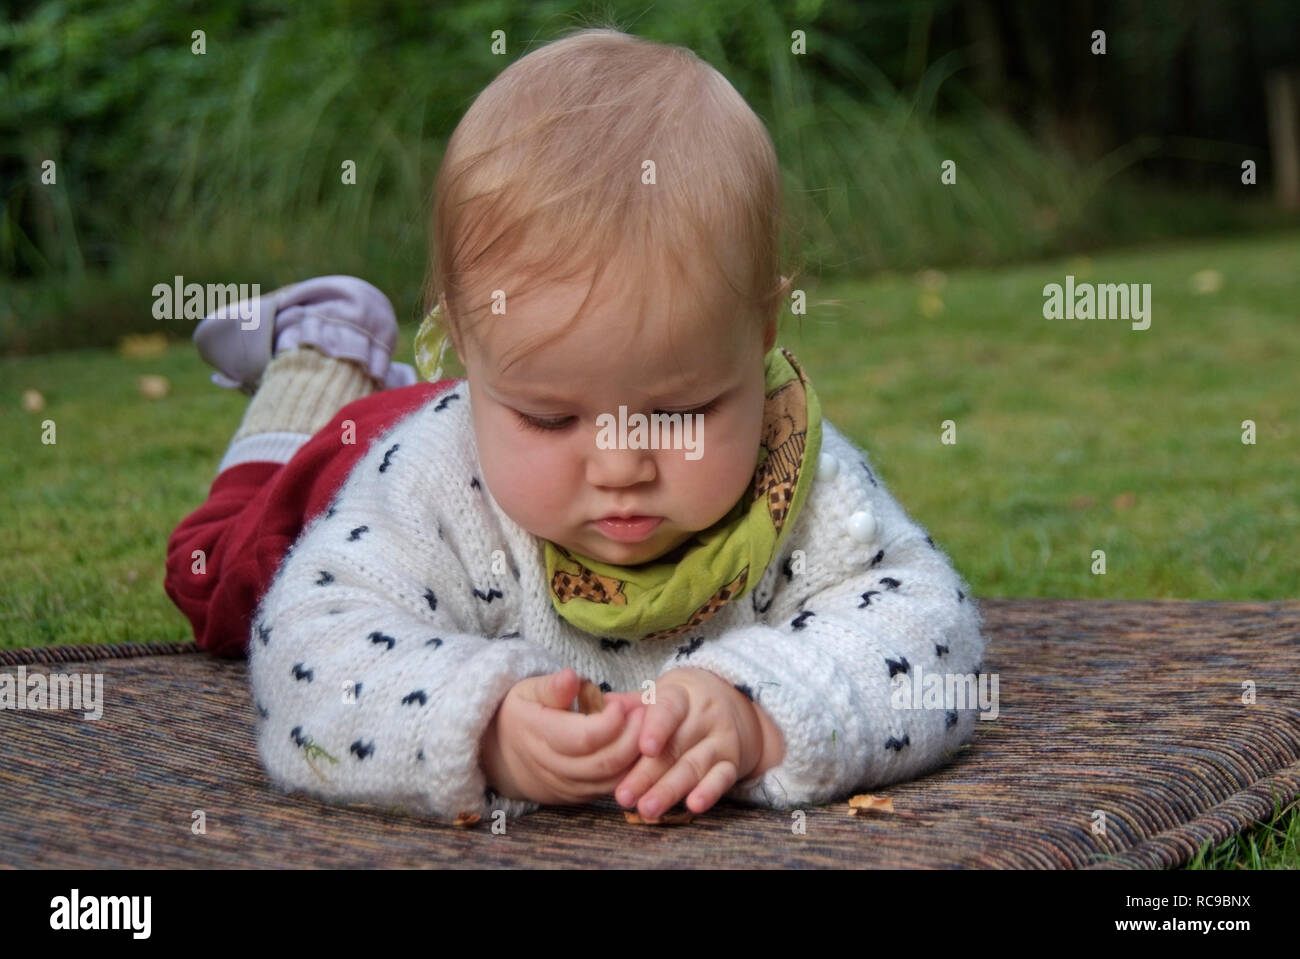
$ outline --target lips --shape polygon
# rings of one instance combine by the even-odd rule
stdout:
[[[594,525],[608,538],[621,542],[639,542],[648,537],[662,522],[663,517],[638,515],[621,515],[614,514],[594,521]]]

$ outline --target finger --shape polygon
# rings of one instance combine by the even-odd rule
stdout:
[[[614,793],[615,800],[625,808],[632,808],[672,767],[673,763],[671,757],[647,757],[643,755],[615,788]]]
[[[586,756],[613,740],[624,729],[624,708],[619,701],[610,701],[602,712],[590,715],[555,709],[543,710],[538,724],[543,741],[558,754],[571,757]]]
[[[603,694],[606,700],[612,699],[616,699],[622,702],[626,708],[629,715],[635,708],[645,706],[641,701],[639,692],[611,692]]]
[[[647,712],[640,739],[641,750],[644,755],[653,757],[658,755],[663,746],[669,741],[685,717],[689,707],[688,696],[684,691],[674,687],[670,687],[662,690],[655,704],[647,707]]]
[[[641,713],[637,712],[628,718],[618,737],[611,743],[585,756],[575,757],[553,754],[552,765],[557,774],[571,781],[579,782],[597,789],[601,795],[611,795],[616,785],[640,757],[637,741],[640,729]]]
[[[718,802],[737,782],[738,771],[735,765],[729,761],[723,760],[714,765],[705,777],[687,797],[686,804],[691,811],[701,815]]]
[[[638,810],[644,818],[657,818],[670,809],[680,800],[703,782],[707,774],[714,765],[712,745],[704,741],[686,753],[638,802]]]
[[[581,681],[576,672],[570,666],[560,671],[546,676],[539,685],[537,701],[547,707],[567,710],[572,704]]]

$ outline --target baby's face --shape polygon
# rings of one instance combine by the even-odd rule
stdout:
[[[637,329],[634,300],[617,295],[601,300],[598,287],[584,317],[560,338],[546,340],[504,372],[500,369],[517,344],[561,326],[580,306],[587,285],[551,285],[509,299],[507,315],[488,317],[488,344],[475,335],[459,345],[468,380],[476,442],[487,488],[506,514],[527,531],[579,554],[616,565],[634,565],[659,558],[723,518],[746,492],[756,466],[764,402],[764,358],[775,340],[775,320],[765,332],[732,320],[697,321],[681,328],[699,331],[668,343],[664,309],[651,302],[645,323]],[[696,453],[682,448],[600,448],[597,418],[606,413],[618,420],[620,404],[627,414],[693,413],[709,405],[693,438]],[[614,513],[659,517],[659,524],[637,541],[621,540],[595,522]]]

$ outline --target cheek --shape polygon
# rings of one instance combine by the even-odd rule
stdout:
[[[735,418],[706,420],[702,444],[703,456],[697,460],[687,460],[681,453],[668,460],[672,484],[679,489],[696,490],[687,507],[693,514],[694,523],[701,526],[709,525],[733,506],[749,486],[755,467],[761,422],[751,417]]]
[[[561,445],[549,439],[518,428],[514,415],[507,413],[493,418],[479,432],[477,439],[480,457],[493,496],[505,511],[513,517],[542,518],[557,516],[559,504],[565,501],[569,491],[569,479],[564,475],[565,461]]]

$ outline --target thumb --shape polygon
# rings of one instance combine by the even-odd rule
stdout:
[[[575,671],[569,666],[562,671],[544,676],[539,686],[538,698],[542,705],[553,708],[568,710],[577,694],[579,680]]]

